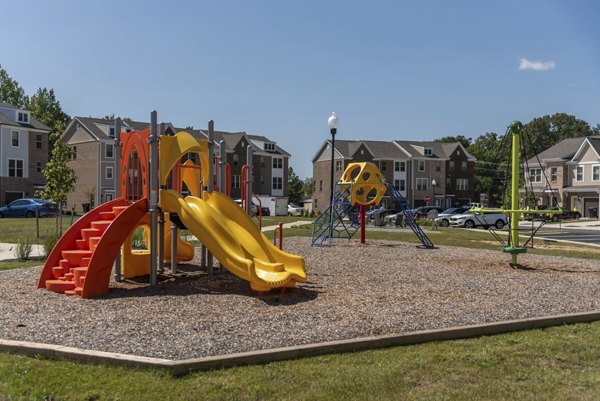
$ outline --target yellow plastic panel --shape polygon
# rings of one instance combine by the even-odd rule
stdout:
[[[387,189],[383,183],[384,178],[381,172],[373,163],[365,162],[359,163],[350,163],[342,174],[340,181],[341,185],[352,185],[352,203],[355,205],[364,205],[366,206],[379,204]]]
[[[161,185],[166,185],[166,181],[169,174],[172,169],[180,160],[182,156],[189,152],[199,153],[202,170],[203,181],[208,183],[208,172],[209,168],[208,153],[208,144],[206,140],[196,139],[191,134],[182,131],[173,136],[160,136],[159,148],[160,158],[160,175],[159,179]]]

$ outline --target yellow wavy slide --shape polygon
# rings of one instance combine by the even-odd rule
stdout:
[[[204,199],[191,196],[183,197],[173,190],[160,190],[160,204],[163,211],[177,213],[184,224],[229,271],[250,283],[251,288],[256,291],[267,291],[273,288],[292,287],[297,282],[306,282],[306,277],[303,257],[286,253],[274,246],[252,221],[244,211],[228,196],[218,192],[204,193]]]

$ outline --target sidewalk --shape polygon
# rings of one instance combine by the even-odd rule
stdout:
[[[312,219],[311,221],[298,221],[294,222],[286,223],[283,224],[283,228],[294,228],[299,227],[313,223]],[[271,225],[273,226],[268,226],[262,227],[262,232],[274,231],[275,229],[279,227],[279,225]]]
[[[17,259],[14,253],[14,249],[16,249],[17,244],[4,243],[0,243],[0,260],[6,260]],[[32,247],[32,251],[30,255],[32,257],[40,257],[44,256],[44,250],[42,245],[33,244]]]
[[[546,223],[543,228],[550,229],[554,229],[558,230],[563,229],[577,229],[596,230],[600,230],[600,220],[590,220],[588,221],[570,221],[565,223],[561,222],[557,223]],[[532,222],[528,221],[521,221],[518,226],[525,227],[531,227]],[[540,222],[534,222],[534,227],[538,226]]]

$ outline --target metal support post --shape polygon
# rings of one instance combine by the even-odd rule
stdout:
[[[177,227],[176,223],[171,218],[171,273],[173,274],[177,273],[177,237],[178,239]]]
[[[158,181],[157,177],[158,165],[158,141],[159,141],[157,129],[157,111],[151,111],[151,134],[148,141],[150,148],[149,168],[148,168],[150,177],[149,182],[149,202],[150,224],[150,286],[157,286],[157,218],[158,196],[157,187]]]
[[[246,197],[245,201],[246,201],[247,212],[249,216],[252,216],[252,190],[253,168],[253,147],[249,144],[247,147],[247,153],[246,157],[247,159],[246,163],[247,167],[246,192]]]
[[[213,164],[215,160],[214,155],[214,121],[209,119],[208,126],[208,151],[209,169],[209,173],[208,192],[213,192],[214,188],[214,182],[213,178],[214,170]],[[213,256],[207,249],[207,272],[210,276],[214,274],[213,267]]]
[[[115,159],[115,168],[113,173],[114,183],[114,189],[115,199],[117,199],[122,195],[120,194],[121,162],[120,135],[122,122],[120,118],[116,118],[115,123],[115,133],[113,155]],[[120,247],[115,260],[114,265],[114,278],[117,282],[121,281],[121,273],[122,267],[121,263],[122,247]]]
[[[164,240],[165,234],[165,221],[164,214],[159,206],[158,208],[158,266],[158,272],[162,274],[164,271],[164,260],[165,238]]]
[[[519,153],[520,147],[520,131],[522,126],[520,122],[514,122],[511,124],[512,140],[512,166],[511,189],[511,214],[510,228],[511,234],[511,247],[515,248],[519,248],[519,234],[518,230],[519,218],[519,212],[516,211],[519,209],[519,172],[520,162],[519,164],[520,157]],[[518,253],[512,253],[512,263],[517,265]]]
[[[221,193],[226,194],[227,192],[226,188],[225,188],[227,180],[226,179],[226,156],[225,141],[221,140],[219,143],[220,150],[219,162],[219,166],[220,170],[219,175],[219,186]]]
[[[360,205],[360,243],[365,245],[366,241],[366,237],[365,233],[366,229],[365,225],[366,207],[365,205]]]

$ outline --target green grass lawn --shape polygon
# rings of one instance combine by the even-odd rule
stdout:
[[[0,242],[7,243],[18,243],[19,239],[24,238],[28,238],[37,243],[42,243],[44,238],[55,233],[56,225],[56,220],[53,216],[48,218],[39,218],[39,224],[40,240],[36,238],[36,218],[4,218],[0,219]],[[63,232],[71,225],[71,216],[63,216],[62,222]]]
[[[44,264],[44,260],[29,260],[25,261],[11,260],[6,261],[0,261],[0,271],[5,270],[28,267],[41,266]]]
[[[0,354],[0,399],[19,400],[326,400],[409,400],[432,399],[489,400],[517,400],[596,399],[600,393],[600,322],[596,322],[463,340],[440,342],[345,354],[321,356],[263,365],[191,373],[182,377],[174,377],[162,370],[143,370],[42,359],[4,354]]]

